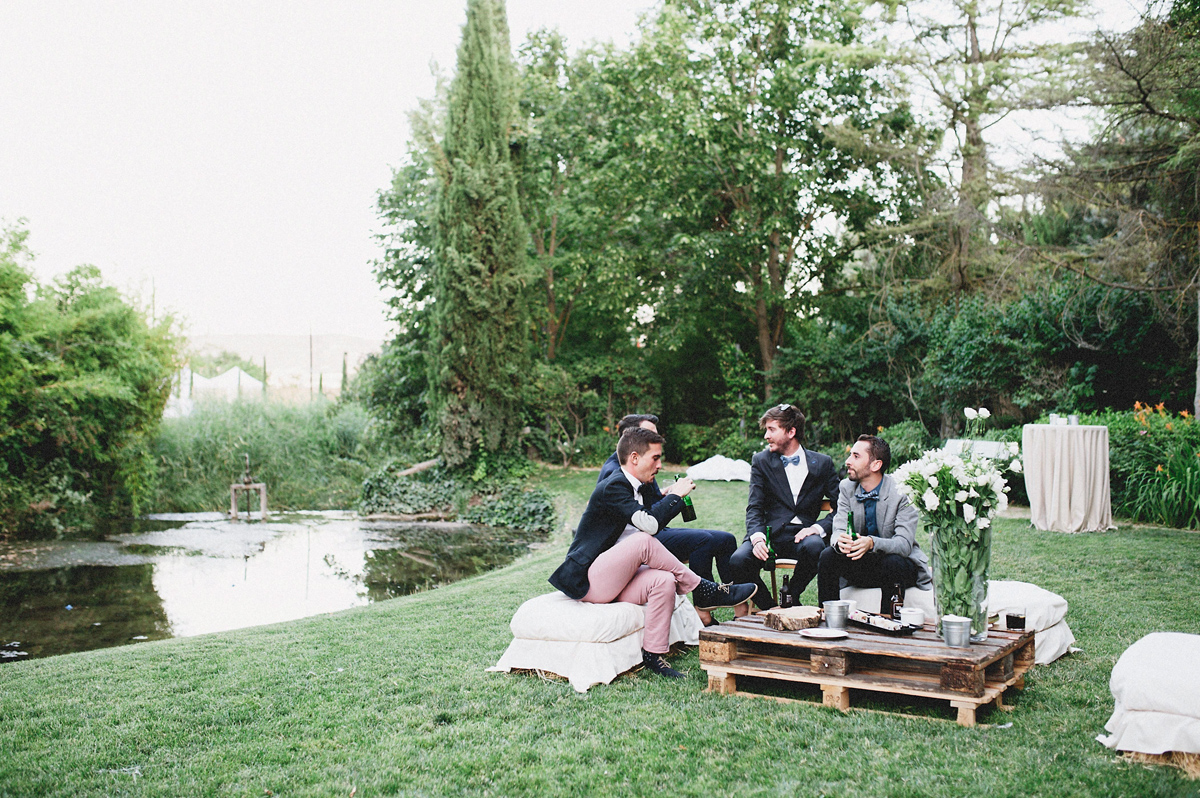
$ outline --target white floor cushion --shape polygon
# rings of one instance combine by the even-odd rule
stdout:
[[[1030,583],[1004,580],[990,580],[988,584],[988,606],[989,614],[999,614],[1003,616],[1007,610],[1026,609],[1026,628],[1036,631],[1046,630],[1063,621],[1068,610],[1068,603],[1063,597]]]
[[[847,600],[853,600],[858,602],[858,608],[866,612],[880,613],[883,599],[882,589],[848,586],[840,590],[840,598]],[[906,606],[917,607],[925,611],[927,623],[931,621],[936,617],[936,606],[933,591],[910,588],[905,591],[904,600]]]
[[[1200,754],[1200,635],[1176,633],[1152,633],[1135,642],[1119,658],[1112,671],[1110,688],[1115,701],[1114,712],[1105,727],[1109,735],[1099,735],[1096,739],[1110,748],[1149,754],[1161,754],[1170,751]]]
[[[487,670],[507,672],[517,668],[550,672],[567,678],[576,691],[584,692],[593,685],[610,682],[622,673],[641,663],[642,633],[644,626],[644,606],[621,602],[599,605],[572,600],[559,591],[530,599],[519,607],[510,624],[514,639],[497,664]],[[692,605],[681,595],[676,597],[675,610],[671,618],[670,642],[697,645],[702,624]]]

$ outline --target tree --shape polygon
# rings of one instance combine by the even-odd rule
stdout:
[[[1197,354],[1192,411],[1200,414],[1200,134],[1200,7],[1192,0],[1180,0],[1169,7],[1146,15],[1135,29],[1121,34],[1098,34],[1089,51],[1095,67],[1085,88],[1089,100],[1106,111],[1106,125],[1091,143],[1070,149],[1045,187],[1048,213],[1076,223],[1053,230],[1037,229],[1042,257],[1054,266],[1071,270],[1110,289],[1143,294],[1172,331],[1178,345],[1191,345]]]
[[[137,513],[157,473],[148,446],[161,417],[179,361],[177,340],[168,317],[150,325],[146,313],[125,301],[115,289],[104,284],[96,267],[79,266],[50,285],[38,285],[26,267],[25,229],[0,229],[0,533],[52,535],[94,521],[103,514]]]
[[[624,194],[637,202],[638,237],[657,257],[645,276],[644,294],[663,332],[657,342],[672,345],[693,332],[710,339],[715,333],[737,335],[739,322],[722,314],[736,314],[748,328],[759,365],[768,374],[789,322],[810,305],[812,294],[827,273],[844,265],[857,235],[880,220],[897,219],[909,177],[888,158],[889,148],[912,133],[912,115],[876,57],[854,48],[864,23],[858,6],[758,0],[685,0],[667,6],[630,53],[603,66],[611,100],[610,161],[625,164]]]
[[[986,130],[1015,113],[1059,107],[1076,97],[1068,66],[1081,45],[1049,38],[1044,31],[1080,14],[1081,0],[1030,0],[1015,4],[997,0],[927,0],[903,4],[903,21],[912,42],[898,49],[895,59],[914,73],[936,100],[938,121],[953,139],[947,171],[955,192],[940,202],[934,195],[922,227],[941,241],[943,257],[935,270],[954,292],[970,290],[974,281],[984,279],[1004,257],[996,257],[991,223],[998,199],[1023,191],[1014,175],[1006,173],[990,155]]]
[[[463,465],[477,448],[496,452],[513,447],[520,426],[522,389],[529,372],[526,290],[529,277],[525,259],[526,232],[521,215],[510,146],[516,101],[516,87],[504,8],[500,0],[468,0],[466,23],[458,53],[457,70],[450,87],[441,170],[438,175],[435,211],[430,383],[442,438],[441,453],[447,466]]]

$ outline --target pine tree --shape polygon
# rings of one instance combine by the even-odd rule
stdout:
[[[520,395],[529,369],[525,247],[527,234],[521,216],[510,144],[515,107],[516,81],[503,0],[468,0],[467,18],[451,88],[435,214],[433,337],[431,359],[432,398],[442,437],[442,458],[449,467],[464,464],[476,450],[501,451],[512,447],[521,423]]]

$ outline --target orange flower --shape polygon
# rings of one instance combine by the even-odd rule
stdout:
[[[1135,401],[1134,406],[1135,411],[1140,411],[1143,407],[1141,402],[1139,401]]]
[[[1168,431],[1172,431],[1173,429],[1172,424],[1168,421],[1165,425],[1166,430]]]
[[[1161,472],[1164,470],[1163,466],[1160,464],[1156,466],[1156,472]]]
[[[880,433],[884,430],[884,427],[881,425],[877,426],[877,432],[881,432]]]
[[[1186,419],[1190,418],[1190,414],[1188,410],[1184,409],[1184,410],[1180,411],[1180,416]]]
[[[1155,410],[1161,414],[1165,409],[1165,402],[1160,402],[1155,406]]]

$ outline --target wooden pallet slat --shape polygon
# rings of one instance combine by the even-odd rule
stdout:
[[[795,632],[780,632],[766,628],[758,618],[749,618],[727,623],[701,632],[701,664],[709,674],[709,691],[727,694],[753,695],[737,688],[738,675],[819,686],[823,704],[845,711],[850,707],[850,689],[854,689],[946,700],[958,711],[957,720],[961,725],[975,725],[977,709],[992,704],[1004,710],[1003,694],[1010,686],[1023,687],[1023,676],[1033,664],[1033,633],[1003,631],[965,649],[947,648],[929,626],[910,637],[893,637],[866,630],[848,630],[848,637],[828,640],[804,637]]]

